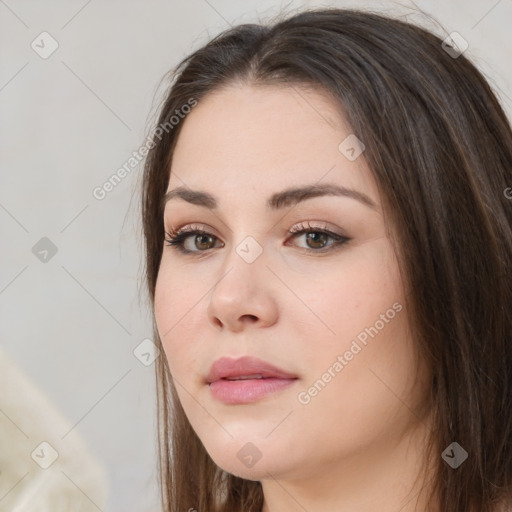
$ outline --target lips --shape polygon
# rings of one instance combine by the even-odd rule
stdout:
[[[275,378],[280,379],[296,379],[297,376],[287,372],[260,359],[252,357],[246,356],[236,359],[224,357],[214,362],[206,379],[207,383],[211,383],[222,379],[229,380],[238,380],[261,379]]]
[[[247,356],[238,359],[222,358],[216,361],[212,366],[206,380],[212,395],[215,399],[228,405],[238,405],[256,402],[267,396],[292,386],[299,377],[259,359]]]

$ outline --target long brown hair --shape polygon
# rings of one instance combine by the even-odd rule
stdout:
[[[430,493],[432,508],[445,512],[463,511],[494,512],[499,504],[511,499],[512,472],[512,226],[512,132],[506,116],[484,77],[464,55],[450,54],[440,38],[415,25],[370,12],[334,9],[307,10],[269,25],[244,24],[225,31],[179,63],[173,71],[172,80],[157,123],[168,127],[148,154],[143,177],[142,214],[146,256],[145,276],[152,306],[164,239],[162,197],[166,192],[174,147],[186,117],[175,125],[169,121],[176,112],[220,87],[237,82],[250,84],[307,85],[329,92],[337,101],[351,128],[366,145],[363,155],[378,184],[386,217],[396,235],[394,240],[409,303],[411,331],[415,333],[418,351],[432,369],[431,392],[434,426],[425,446],[436,470]],[[235,512],[260,512],[263,503],[262,484],[226,473],[212,461],[189,423],[177,397],[165,356],[156,363],[159,416],[160,479],[164,511]],[[468,454],[467,460],[455,470],[447,464],[436,447],[446,448],[455,440]],[[155,343],[163,350],[155,324]]]

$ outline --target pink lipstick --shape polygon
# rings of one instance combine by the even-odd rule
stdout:
[[[299,378],[258,358],[246,356],[236,359],[223,357],[217,360],[212,366],[205,382],[209,385],[212,395],[218,400],[227,404],[245,404],[255,402],[270,394],[284,389],[292,385]]]

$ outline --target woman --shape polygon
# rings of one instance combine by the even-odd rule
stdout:
[[[157,373],[161,443],[160,464],[164,511],[395,511],[504,511],[512,507],[512,337],[512,200],[512,133],[506,116],[481,74],[454,46],[416,26],[380,15],[352,10],[325,9],[301,13],[270,26],[243,25],[224,32],[180,63],[160,115],[144,173],[142,209],[147,259],[145,272],[155,320],[155,341],[166,356],[158,359]]]

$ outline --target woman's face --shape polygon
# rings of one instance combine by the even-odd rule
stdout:
[[[166,231],[172,234],[180,230],[201,229],[207,234],[188,234],[182,244],[187,253],[165,243],[155,291],[155,319],[179,398],[191,424],[213,460],[226,471],[255,481],[267,478],[306,478],[352,461],[369,461],[397,444],[416,421],[423,402],[426,381],[414,365],[413,341],[408,330],[406,300],[395,256],[385,228],[378,190],[356,140],[332,100],[317,90],[295,87],[233,85],[204,97],[185,119],[173,158],[168,191],[183,190],[166,203],[164,217]],[[287,190],[318,188],[317,193],[282,194]],[[212,372],[212,365],[222,357],[226,359]],[[327,185],[339,191],[325,194]],[[209,197],[193,195],[192,191],[204,193]]]

